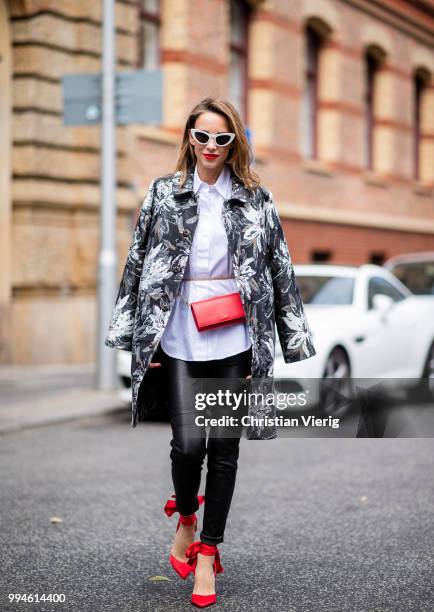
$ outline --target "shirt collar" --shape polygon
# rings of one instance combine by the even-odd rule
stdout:
[[[223,168],[216,182],[213,186],[221,196],[225,199],[229,198],[231,194],[231,175],[230,170],[227,164],[224,164]],[[197,163],[194,171],[194,184],[193,188],[196,194],[201,189],[208,189],[212,186],[206,183],[200,179],[197,168]]]

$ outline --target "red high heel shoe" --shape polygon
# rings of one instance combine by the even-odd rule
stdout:
[[[169,560],[173,568],[180,577],[184,579],[193,571],[192,566],[185,562],[179,560],[171,554],[169,556]],[[197,530],[197,518],[196,514],[186,516],[180,515],[177,526],[176,532],[179,530],[180,524],[189,525],[195,525],[195,533]],[[164,508],[164,512],[170,517],[174,513],[179,511],[177,508],[175,499],[168,499]],[[202,496],[197,496],[199,506],[204,503],[206,497]],[[172,498],[176,498],[176,496],[172,494]]]
[[[185,553],[188,558],[188,563],[191,567],[194,574],[195,574],[197,563],[197,557],[198,553],[206,555],[215,555],[215,559],[213,565],[214,576],[215,575],[224,571],[220,561],[220,556],[216,545],[208,545],[200,541],[193,542],[187,549]],[[191,603],[196,606],[203,608],[216,603],[217,599],[216,593],[208,595],[197,594],[193,593],[191,597]]]

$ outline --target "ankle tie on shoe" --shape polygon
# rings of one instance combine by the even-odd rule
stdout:
[[[197,519],[195,512],[194,514],[186,516],[182,515],[179,516],[179,523],[188,526],[195,524]]]
[[[168,517],[172,516],[175,512],[179,512],[176,503],[176,494],[170,496],[175,499],[169,499],[166,503],[165,508],[164,506],[164,511]],[[187,517],[183,517],[180,513],[180,522],[187,525],[193,524],[194,520],[190,518],[195,516],[194,514]],[[206,498],[200,494],[197,498],[199,506],[203,504]],[[191,522],[184,522],[184,518],[188,519],[193,521]]]
[[[193,570],[196,568],[197,562],[197,557],[198,553],[209,556],[215,555],[215,559],[213,565],[215,573],[220,573],[224,571],[220,561],[220,555],[218,549],[216,545],[209,545],[199,540],[194,542],[187,547],[185,554],[188,559],[187,563],[192,566]]]
[[[169,560],[173,568],[180,577],[184,579],[193,571],[193,567],[186,562],[179,560],[170,552]],[[194,525],[196,533],[197,529],[197,517],[195,513],[191,515],[179,515],[178,523],[175,531],[178,532],[180,525]],[[164,510],[168,517],[172,516],[175,512],[179,512],[176,503],[176,495],[172,495],[173,499],[169,499],[166,503]],[[202,496],[197,496],[199,506],[204,503],[206,497]]]

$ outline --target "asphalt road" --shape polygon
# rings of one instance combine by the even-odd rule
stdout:
[[[264,442],[242,440],[237,483],[224,541],[219,547],[225,572],[217,576],[218,604],[211,609],[233,612],[296,612],[430,611],[434,609],[433,565],[434,549],[433,483],[434,479],[433,440],[428,438],[402,439],[308,439],[283,438]],[[131,430],[129,410],[123,415],[83,419],[75,422],[32,429],[0,436],[1,512],[0,548],[1,560],[0,610],[142,611],[165,612],[194,610],[189,601],[193,577],[184,582],[171,570],[167,558],[178,515],[169,518],[162,512],[165,501],[172,493],[169,457],[170,430],[167,424],[145,423]],[[8,603],[8,593],[65,593],[65,604]],[[50,523],[52,517],[61,517],[62,523]],[[159,575],[169,580],[150,580]]]

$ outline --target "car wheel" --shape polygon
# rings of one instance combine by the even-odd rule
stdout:
[[[337,347],[331,351],[327,360],[324,371],[322,380],[320,383],[321,387],[319,397],[319,413],[324,416],[332,415],[336,417],[344,417],[350,410],[354,396],[354,389],[351,377],[351,369],[348,357],[345,351],[341,347]]]

